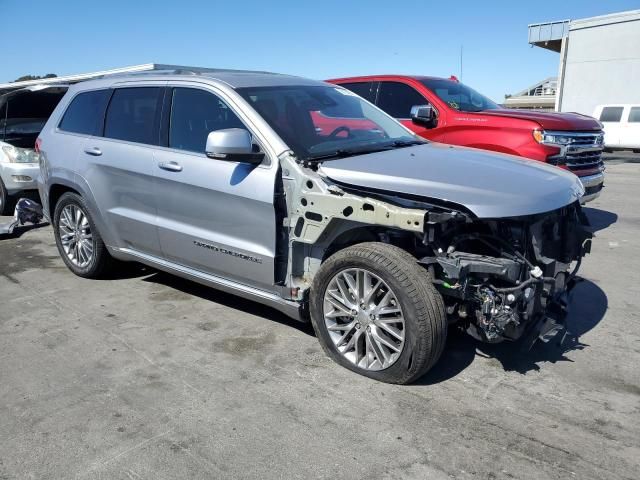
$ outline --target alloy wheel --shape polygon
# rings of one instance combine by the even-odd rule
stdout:
[[[94,244],[89,221],[84,211],[76,205],[71,204],[64,207],[60,214],[58,232],[61,244],[68,259],[76,266],[83,268],[89,265],[93,259],[94,251]]]
[[[375,371],[388,368],[396,362],[403,350],[405,339],[405,322],[402,310],[395,294],[383,280],[372,272],[359,268],[350,268],[338,272],[330,281],[324,295],[323,312],[325,326],[334,345],[344,358],[362,369]]]

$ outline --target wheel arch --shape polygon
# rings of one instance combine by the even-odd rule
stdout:
[[[48,194],[48,207],[47,211],[49,218],[53,221],[54,214],[56,205],[63,194],[69,192],[74,193],[81,196],[81,193],[76,189],[66,184],[60,183],[55,183],[50,186]]]

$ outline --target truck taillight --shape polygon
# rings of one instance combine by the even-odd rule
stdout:
[[[38,137],[35,142],[35,144],[34,148],[36,153],[40,153],[41,149],[42,139]]]

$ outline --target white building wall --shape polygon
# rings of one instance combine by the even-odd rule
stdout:
[[[571,22],[566,46],[566,59],[563,72],[561,67],[561,95],[558,100],[558,110],[565,112],[578,112],[583,114],[592,115],[596,105],[618,103],[640,103],[640,10]]]

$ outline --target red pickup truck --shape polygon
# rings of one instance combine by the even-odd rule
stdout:
[[[581,179],[586,191],[582,201],[587,202],[599,196],[604,182],[604,168],[601,156],[604,147],[602,126],[595,118],[575,113],[563,113],[517,110],[504,108],[452,77],[448,79],[423,76],[384,75],[333,79],[327,81],[346,88],[373,103],[416,133],[428,139],[438,142],[502,152],[548,163],[571,171]]]

